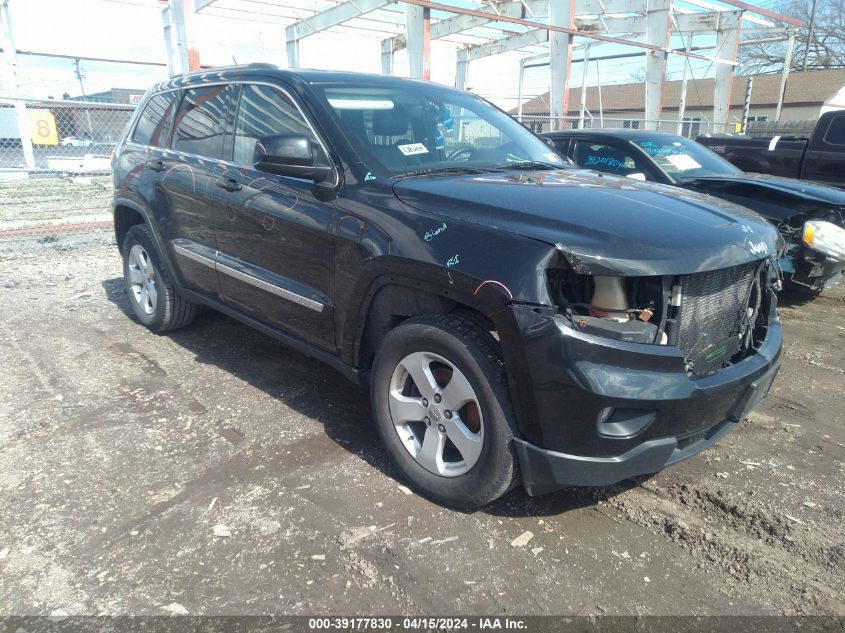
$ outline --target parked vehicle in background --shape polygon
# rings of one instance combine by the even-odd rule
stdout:
[[[845,111],[830,111],[821,116],[809,138],[793,136],[776,136],[769,138],[756,138],[734,135],[706,135],[696,140],[746,172],[761,173],[818,182],[845,189]]]
[[[60,145],[64,146],[81,147],[86,147],[90,146],[94,143],[90,138],[83,136],[67,136],[60,141]]]
[[[433,84],[390,77],[275,68],[261,63],[177,77],[150,90],[116,149],[113,161],[115,234],[124,260],[124,276],[130,304],[139,321],[157,333],[189,324],[199,305],[211,306],[328,363],[369,390],[376,427],[398,471],[421,493],[441,503],[468,509],[494,500],[521,481],[531,495],[571,485],[604,485],[665,468],[715,443],[765,397],[779,367],[781,331],[775,310],[777,232],[758,214],[719,199],[570,170],[550,148],[506,114],[477,96]]]
[[[671,185],[715,196],[750,208],[769,220],[777,227],[786,242],[784,252],[779,262],[786,280],[816,292],[839,282],[845,277],[845,191],[805,181],[744,172],[694,141],[677,135],[635,130],[568,130],[544,134],[562,155],[572,158],[578,166],[600,172]]]

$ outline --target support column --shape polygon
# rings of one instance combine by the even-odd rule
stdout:
[[[394,58],[393,39],[389,38],[381,41],[381,62],[382,74],[389,75],[393,74],[393,64]]]
[[[569,97],[569,78],[572,55],[573,36],[565,33],[549,31],[550,53],[550,96],[551,100],[550,109],[551,123],[550,127],[552,131],[566,128],[564,118],[568,115]],[[575,0],[552,0],[549,6],[550,25],[574,29],[575,7]]]
[[[417,5],[405,4],[406,21],[407,49],[409,57],[410,78],[430,80],[430,9]]]
[[[9,0],[0,0],[0,39],[4,52],[5,69],[8,83],[8,89],[16,99],[14,103],[19,133],[22,146],[24,161],[27,168],[34,169],[35,165],[32,141],[32,132],[25,102],[21,98],[17,69],[15,41],[14,41]]]
[[[165,9],[167,15],[163,15],[163,19],[169,19],[169,25],[165,27],[165,39],[169,38],[168,49],[171,53],[172,60],[175,52],[175,59],[172,63],[171,75],[186,73],[191,70],[190,65],[187,39],[186,35],[185,14],[183,0],[169,0],[167,9]]]
[[[298,29],[296,24],[286,27],[286,47],[288,68],[298,68],[300,59],[300,45],[298,35]]]
[[[645,108],[645,129],[657,131],[662,110],[662,92],[666,69],[667,53],[660,51],[648,51],[646,59]],[[664,48],[668,48],[670,35],[672,30],[672,0],[649,0],[646,16],[646,42]]]
[[[456,75],[456,88],[460,90],[466,90],[468,73],[469,55],[469,48],[465,48],[457,50]]]
[[[734,65],[716,62],[714,95],[713,132],[726,132],[730,109],[730,104],[734,71]],[[715,57],[732,61],[736,61],[739,45],[742,11],[720,12],[716,36],[716,50]]]

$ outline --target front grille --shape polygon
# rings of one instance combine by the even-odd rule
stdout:
[[[720,364],[728,358],[719,358],[717,363],[711,363],[700,357],[714,345],[733,339],[738,340],[743,322],[747,315],[748,299],[757,264],[751,263],[735,267],[683,276],[680,280],[682,309],[679,324],[678,345],[688,360],[696,364],[690,369],[695,373],[706,371],[714,364]]]

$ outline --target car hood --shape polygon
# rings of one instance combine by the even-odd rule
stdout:
[[[808,181],[755,173],[743,173],[745,174],[697,177],[682,181],[680,185],[685,186],[700,182],[724,181],[743,184],[775,191],[779,193],[792,195],[807,201],[820,202],[841,206],[845,206],[845,191],[829,186]]]
[[[767,221],[752,211],[725,201],[680,188],[652,184],[580,170],[520,171],[440,177],[402,179],[394,185],[395,194],[401,201],[424,212],[507,231],[556,245],[577,272],[616,275],[656,275],[685,274],[734,266],[775,254],[778,247],[778,234]]]

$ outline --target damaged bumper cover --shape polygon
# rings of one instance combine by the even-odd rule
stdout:
[[[525,490],[532,495],[545,494],[569,486],[596,486],[609,485],[636,476],[650,474],[697,454],[725,435],[766,397],[780,365],[781,327],[775,311],[776,298],[770,290],[766,336],[752,355],[713,374],[694,379],[686,374],[683,355],[677,347],[631,343],[593,336],[570,328],[560,315],[542,315],[523,306],[511,306],[523,336],[533,404],[532,414],[522,422],[523,437],[515,441]]]

